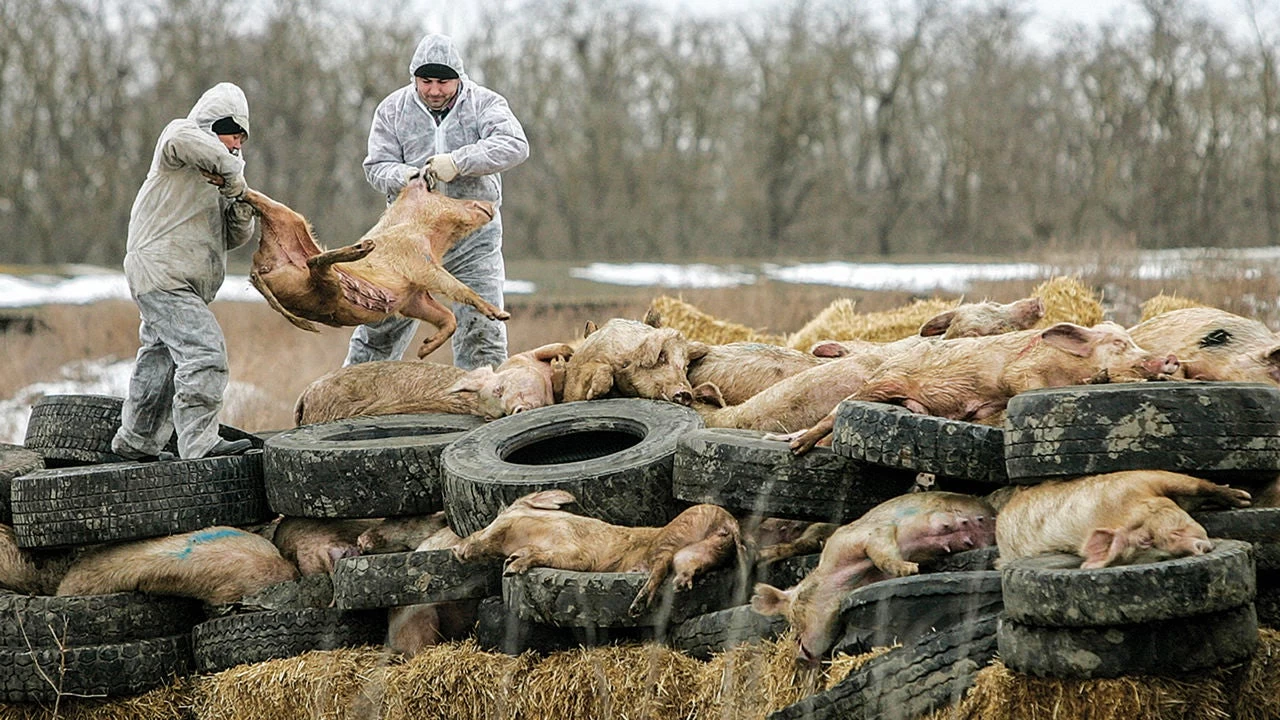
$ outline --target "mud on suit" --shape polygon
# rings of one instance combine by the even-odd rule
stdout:
[[[450,38],[442,35],[428,35],[418,45],[408,68],[411,78],[415,69],[428,62],[446,65],[458,73],[460,84],[453,106],[439,122],[419,97],[413,81],[390,94],[376,108],[368,141],[368,152],[363,165],[368,182],[392,201],[406,184],[409,175],[419,170],[432,155],[449,152],[460,174],[451,182],[438,184],[436,189],[453,198],[491,201],[496,209],[493,220],[455,244],[443,257],[443,267],[487,301],[502,309],[505,269],[502,253],[501,172],[521,164],[528,156],[528,144],[522,127],[502,96],[471,81],[465,73],[463,63]],[[464,369],[501,364],[507,357],[506,324],[489,319],[469,305],[455,303],[451,306],[459,325],[451,340],[455,366]],[[352,335],[344,365],[401,358],[412,341],[420,321],[396,315],[379,322],[358,326]]]
[[[228,380],[228,362],[223,334],[209,306],[224,281],[227,250],[241,246],[251,238],[256,224],[251,206],[223,196],[231,188],[243,189],[244,160],[230,153],[211,129],[215,121],[229,116],[248,133],[248,102],[242,90],[232,83],[220,83],[203,93],[186,118],[172,120],[160,135],[146,179],[136,197],[131,210],[124,267],[127,283],[140,311],[139,348],[122,413],[122,426],[113,439],[112,448],[124,456],[157,455],[177,427],[179,457],[204,457],[218,442],[218,415]],[[201,170],[224,177],[224,191],[208,183]]]

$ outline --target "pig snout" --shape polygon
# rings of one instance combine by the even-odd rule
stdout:
[[[796,658],[797,662],[812,666],[819,664],[821,660],[821,655],[816,655],[808,649],[802,640],[798,640],[797,647]]]
[[[1180,366],[1180,363],[1174,354],[1170,354],[1164,358],[1154,358],[1150,360],[1143,367],[1154,375],[1171,375],[1177,372]]]
[[[691,406],[693,401],[693,396],[691,390],[686,388],[682,388],[671,394],[669,401],[686,406]]]

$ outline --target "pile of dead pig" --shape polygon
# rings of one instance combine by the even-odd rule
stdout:
[[[468,373],[415,362],[361,365],[321,378],[298,399],[299,428],[258,436],[223,427],[223,435],[255,440],[246,456],[132,464],[110,454],[120,398],[50,395],[33,406],[25,447],[0,446],[0,587],[0,696],[4,717],[236,718],[279,717],[926,717],[1276,717],[1280,674],[1273,668],[1280,603],[1280,519],[1264,500],[1280,468],[1280,392],[1272,375],[1280,342],[1259,323],[1171,298],[1150,300],[1150,320],[1128,330],[1104,322],[1097,296],[1062,278],[1011,304],[920,303],[882,316],[859,316],[838,302],[793,337],[733,337],[734,326],[660,297],[644,323],[613,319],[578,341],[545,345],[493,370]],[[368,392],[371,371],[384,391]]]

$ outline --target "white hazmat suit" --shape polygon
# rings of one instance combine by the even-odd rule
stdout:
[[[502,254],[501,174],[526,160],[530,150],[522,127],[502,96],[469,80],[462,61],[450,38],[432,34],[421,39],[409,65],[410,83],[391,93],[378,106],[371,124],[367,156],[362,164],[369,184],[386,194],[390,203],[407,183],[408,175],[420,169],[432,155],[448,153],[458,168],[458,177],[447,183],[438,183],[437,188],[449,197],[491,201],[496,211],[492,221],[459,241],[443,258],[444,268],[494,306],[503,307],[504,262]],[[502,322],[488,319],[471,306],[456,303],[451,306],[459,325],[451,341],[455,366],[465,369],[500,364],[507,358],[506,327]],[[382,321],[355,328],[344,365],[401,358],[414,337],[419,321],[395,315]],[[439,122],[418,95],[412,76],[417,67],[430,63],[445,65],[454,70],[461,80],[454,104]]]
[[[139,348],[122,414],[122,426],[111,443],[115,453],[131,458],[158,455],[177,427],[179,457],[200,458],[227,444],[218,437],[218,416],[229,375],[223,334],[208,305],[224,281],[227,250],[241,246],[253,236],[255,221],[252,207],[234,199],[245,190],[243,159],[231,153],[212,130],[213,122],[230,116],[247,134],[249,126],[248,102],[241,88],[225,81],[204,92],[186,118],[172,120],[161,134],[146,178],[132,206],[124,268],[129,287],[140,313]],[[209,183],[202,171],[223,177],[222,189]]]

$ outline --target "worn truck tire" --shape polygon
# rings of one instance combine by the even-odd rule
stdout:
[[[0,647],[0,702],[50,702],[56,700],[59,694],[101,697],[118,697],[138,694],[170,683],[174,678],[189,675],[192,669],[191,636],[185,633],[124,643],[62,648],[53,647],[23,648]]]
[[[121,423],[123,398],[113,395],[46,395],[33,404],[23,445],[41,454],[47,467],[62,467],[127,461],[112,451],[111,442]],[[254,448],[263,448],[263,440],[254,434],[226,425],[219,425],[219,436],[228,440],[249,439]],[[167,444],[165,450],[177,454],[177,439],[175,434]]]
[[[552,405],[497,419],[472,431],[451,444],[443,453],[445,511],[451,528],[462,538],[485,527],[511,502],[532,492],[553,489],[567,490],[577,498],[574,512],[624,526],[663,526],[680,512],[671,491],[673,458],[680,435],[703,426],[701,419],[692,409],[664,401],[640,399],[605,399]]]
[[[235,614],[208,620],[195,626],[192,631],[193,649],[197,672],[214,673],[239,665],[296,656],[312,650],[330,650],[368,645],[381,645],[387,632],[386,612],[364,611],[351,612],[326,608],[307,608],[294,610],[270,611]]]
[[[18,547],[60,547],[147,538],[187,532],[218,525],[250,525],[270,518],[262,486],[262,450],[251,450],[242,455],[165,462],[125,463],[40,470],[15,479],[12,490],[14,530]]]
[[[891,472],[851,460],[819,446],[803,456],[793,455],[786,444],[762,439],[763,431],[719,428],[702,428],[683,433],[677,445],[672,474],[672,491],[676,498],[691,503],[718,504],[736,515],[753,515],[841,523],[852,521],[880,503],[909,491],[915,479],[915,473]]]
[[[899,720],[922,717],[942,708],[957,703],[973,684],[976,674],[995,657],[997,616],[989,615],[950,629],[932,633],[869,660],[830,689],[809,696],[768,716],[769,720]]]
[[[927,563],[922,563],[922,570],[929,572],[951,572],[984,571],[994,570],[996,562],[999,557],[999,551],[996,545],[989,546],[960,552],[945,554]]]
[[[38,596],[0,592],[0,647],[16,648],[37,647],[75,647],[95,645],[111,645],[189,632],[193,626],[204,619],[201,603],[193,599],[138,593],[119,593],[85,596]]]
[[[332,607],[334,602],[333,580],[329,573],[320,573],[270,585],[231,603],[206,606],[207,619],[231,614],[250,612]]]
[[[754,582],[763,582],[785,590],[796,585],[806,576],[816,568],[821,557],[821,552],[794,556],[767,563],[756,563]]]
[[[38,453],[22,446],[0,443],[0,524],[12,525],[12,517],[10,501],[12,479],[44,468],[44,460]]]
[[[844,628],[843,636],[834,643],[833,651],[856,655],[878,647],[909,643],[931,633],[973,622],[977,618],[999,613],[1003,606],[1000,571],[948,572],[928,573],[879,581],[858,588],[849,593],[840,604],[840,620]]]
[[[508,607],[501,596],[492,596],[482,600],[478,605],[475,638],[480,649],[514,655],[530,651],[544,656],[553,652],[627,642],[643,643],[654,639],[653,628],[638,627],[622,628],[598,627],[562,627],[525,620]]]
[[[1253,603],[1205,615],[1181,617],[1153,622],[1093,627],[1053,627],[1026,625],[1003,617],[997,634],[1000,657],[1010,669],[1042,677],[1083,679],[1143,674],[1154,675],[1176,675],[1240,662],[1253,655],[1258,642],[1258,625]]]
[[[1222,538],[1245,541],[1253,545],[1254,560],[1260,587],[1263,583],[1272,584],[1280,583],[1280,507],[1259,507],[1222,510],[1198,511],[1192,513],[1192,517],[1204,527],[1210,538]]]
[[[657,627],[660,635],[691,617],[740,603],[746,595],[734,568],[715,570],[695,579],[692,589],[674,592],[669,579],[660,589],[650,609],[635,618],[629,614],[629,607],[648,577],[648,573],[638,572],[618,573],[569,571],[547,568],[532,568],[523,573],[502,577],[502,594],[507,606],[529,621],[562,627]]]
[[[755,612],[748,604],[694,616],[679,624],[671,635],[669,642],[672,647],[699,660],[709,660],[714,654],[726,651],[740,644],[775,639],[787,630],[788,624],[783,616],[765,616]]]
[[[384,608],[402,605],[482,598],[501,593],[502,562],[464,563],[455,558],[451,549],[364,555],[339,559],[332,574],[335,606],[343,609]]]
[[[1232,382],[1155,382],[1076,386],[1033,390],[1015,395],[1007,405],[1004,449],[1007,473],[1014,482],[1138,469],[1157,469],[1208,477],[1227,473],[1238,476],[1275,475],[1280,468],[1280,388],[1268,384]]]
[[[1058,627],[1112,626],[1218,613],[1253,601],[1256,593],[1256,576],[1250,543],[1220,539],[1209,553],[1161,561],[1094,569],[1044,567],[1033,558],[1008,562],[1002,570],[1004,600],[1006,617],[1023,625]]]
[[[1007,484],[1003,429],[970,422],[914,413],[903,407],[884,403],[844,400],[837,406],[832,437],[832,451],[845,457],[880,466],[929,473],[939,476],[995,485]]]
[[[268,437],[264,454],[264,482],[271,509],[287,516],[322,518],[357,518],[428,514],[443,509],[440,459],[443,449],[467,431],[484,424],[479,416],[437,413],[365,417],[305,425]]]

